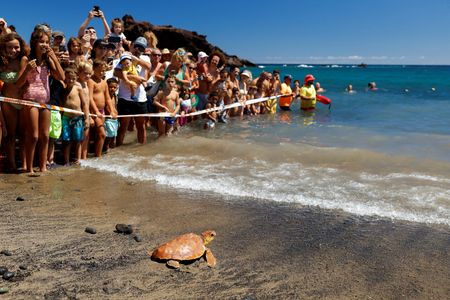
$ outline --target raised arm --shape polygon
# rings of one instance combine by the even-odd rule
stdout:
[[[103,24],[104,30],[104,38],[110,35],[111,33],[111,31],[103,12],[100,9],[97,14],[97,15],[101,20]]]
[[[90,22],[95,16],[96,18],[96,11],[95,13],[92,9],[91,11],[89,11],[88,15],[84,22],[81,25],[79,29],[77,37],[81,39],[84,36],[86,28]]]

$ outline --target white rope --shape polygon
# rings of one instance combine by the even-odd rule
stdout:
[[[216,111],[220,111],[242,106],[244,106],[267,101],[273,99],[277,99],[282,96],[288,96],[286,95],[278,95],[274,96],[266,97],[256,99],[252,99],[241,102],[238,102],[222,106],[215,107],[194,112],[183,115],[177,114],[174,116],[170,113],[152,113],[140,114],[122,115],[118,115],[117,118],[131,117],[177,117],[175,118],[184,117],[195,116],[204,114]],[[80,111],[58,106],[54,105],[44,104],[26,100],[22,100],[8,97],[4,97],[0,96],[0,102],[16,104],[24,106],[28,106],[42,108],[46,108],[52,110],[70,113],[80,115],[84,115],[84,113]],[[112,115],[105,115],[103,117],[112,118]],[[98,117],[94,113],[89,115],[91,116]]]

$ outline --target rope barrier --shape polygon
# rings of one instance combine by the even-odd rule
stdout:
[[[265,97],[256,99],[252,99],[241,102],[238,102],[222,106],[215,107],[198,111],[183,115],[178,114],[173,117],[179,118],[180,117],[184,117],[195,116],[212,112],[216,111],[220,111],[242,106],[247,105],[263,102],[273,99],[278,99],[281,95],[277,95],[275,96]],[[26,100],[22,100],[13,98],[0,96],[0,102],[10,103],[15,104],[40,108],[44,108],[57,111],[70,113],[80,115],[84,115],[84,113],[80,111],[58,106],[54,105],[44,104]],[[118,115],[117,118],[132,117],[172,117],[173,114],[165,112],[167,113],[154,113],[123,115]],[[112,115],[103,115],[107,118],[112,118]],[[90,116],[96,117],[98,116],[94,114],[90,114]]]
[[[21,105],[24,106],[28,106],[40,108],[44,108],[57,111],[70,113],[80,115],[84,115],[84,113],[80,111],[62,107],[54,105],[44,104],[26,100],[22,100],[13,98],[0,96],[0,102],[2,102]],[[90,116],[98,117],[97,116],[96,114],[90,114]]]

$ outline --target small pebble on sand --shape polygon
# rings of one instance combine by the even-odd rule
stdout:
[[[85,232],[92,234],[96,234],[97,232],[95,228],[91,227],[86,227],[85,230]]]

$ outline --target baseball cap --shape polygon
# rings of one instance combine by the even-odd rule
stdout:
[[[138,37],[134,42],[134,46],[139,46],[145,49],[146,47],[147,49],[147,40],[143,37]]]
[[[198,59],[203,59],[201,58],[209,57],[205,52],[201,51],[198,53]]]
[[[98,39],[94,42],[93,47],[94,48],[102,46],[106,46],[104,47],[108,46],[108,42],[107,42],[102,39]]]
[[[61,31],[54,31],[53,30],[52,35],[54,38],[57,37],[64,37],[64,33]]]

